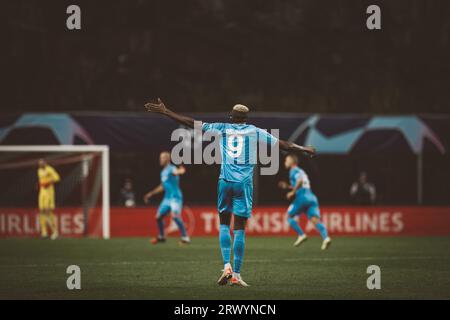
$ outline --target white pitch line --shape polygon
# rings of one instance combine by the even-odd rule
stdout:
[[[402,257],[398,256],[391,256],[389,257],[331,257],[327,258],[323,257],[313,258],[297,258],[273,259],[251,259],[243,260],[247,263],[268,263],[276,261],[287,262],[309,262],[344,261],[364,261],[381,260],[379,261],[388,260],[449,260],[450,257],[432,256],[406,256]],[[169,264],[187,264],[189,263],[194,264],[217,263],[216,261],[206,260],[208,261],[200,260],[178,260],[174,261],[126,261],[104,262],[95,262],[79,263],[80,266],[100,266],[123,265],[155,265],[162,264],[160,265]],[[58,263],[54,264],[27,264],[5,265],[0,265],[0,269],[5,268],[32,268],[65,267],[69,265],[66,263]]]

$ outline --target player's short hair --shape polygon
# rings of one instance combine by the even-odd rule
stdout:
[[[166,151],[163,151],[159,154],[162,155],[168,155],[170,158],[170,152]]]
[[[297,155],[293,154],[288,154],[287,157],[289,157],[293,160],[295,164],[298,164],[298,159]]]
[[[246,120],[249,112],[249,108],[244,105],[240,104],[236,104],[233,108],[230,114],[230,116],[232,120],[236,120],[240,122],[242,122]]]

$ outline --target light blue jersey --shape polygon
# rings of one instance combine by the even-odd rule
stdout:
[[[301,180],[301,187],[296,191],[296,195],[294,200],[291,204],[288,209],[288,214],[291,216],[297,215],[305,212],[310,219],[313,216],[320,217],[320,213],[318,201],[317,197],[314,194],[311,189],[309,179],[306,173],[300,168],[296,166],[290,169],[289,176],[290,183],[292,187],[295,187],[299,180]]]
[[[237,182],[252,181],[254,167],[257,161],[257,150],[258,142],[261,141],[272,146],[276,144],[278,139],[270,134],[266,131],[250,124],[226,123],[203,123],[202,128],[203,132],[211,132],[220,135],[221,141],[221,153],[222,159],[221,170],[219,178],[229,182]]]
[[[179,186],[179,176],[173,174],[176,169],[176,166],[169,164],[162,170],[160,175],[162,186],[163,184],[164,190],[164,198],[169,199],[182,199],[182,194],[181,190]]]
[[[297,166],[292,168],[289,172],[289,177],[290,183],[292,187],[295,187],[298,181],[300,180],[302,181],[301,188],[297,189],[297,193],[302,189],[309,189],[310,191],[310,182],[308,177],[306,173],[302,169]]]
[[[233,213],[238,216],[247,217],[251,216],[253,196],[253,171],[257,161],[257,149],[259,141],[271,146],[275,145],[279,140],[266,131],[249,124],[227,123],[203,123],[202,128],[203,132],[209,132],[220,135],[221,159],[222,161],[218,189],[218,208],[219,214],[224,213]]]
[[[180,214],[182,209],[182,202],[183,198],[181,190],[179,186],[179,176],[174,174],[174,170],[176,170],[176,166],[170,164],[162,169],[160,176],[162,185],[164,189],[164,196],[162,201],[158,209],[158,216],[167,214],[171,212],[176,214]]]

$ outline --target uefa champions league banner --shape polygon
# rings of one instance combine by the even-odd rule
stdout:
[[[450,207],[325,207],[321,208],[322,218],[332,236],[450,236]],[[110,231],[112,237],[149,237],[157,234],[157,230],[155,218],[157,207],[146,208],[111,208]],[[286,207],[270,206],[268,207],[256,207],[246,229],[248,236],[294,236],[294,232],[290,229],[286,217]],[[14,208],[0,208],[0,237],[39,237],[39,221],[36,209]],[[183,218],[190,236],[218,236],[219,221],[215,206],[197,206],[183,208]],[[83,210],[79,208],[58,208],[56,212],[59,232],[62,237],[84,237],[84,217]],[[89,212],[89,217],[87,235],[93,237],[101,237],[102,232],[101,209],[94,209]],[[315,229],[303,215],[300,219],[301,226],[308,234],[317,235]],[[166,221],[166,231],[169,236],[179,237],[178,229],[173,221]]]
[[[450,116],[416,115],[385,116],[369,115],[326,115],[291,113],[260,113],[254,112],[248,122],[264,129],[279,129],[280,137],[305,145],[314,145],[320,153],[337,154],[384,152],[405,153],[437,152],[444,155],[450,148]],[[106,114],[30,113],[12,116],[3,116],[0,120],[0,144],[15,145],[35,144],[46,145],[63,144],[67,145],[78,144],[98,144],[110,146],[112,151],[127,151],[148,152],[148,150],[165,150],[171,143],[170,139],[172,132],[180,126],[172,120],[142,112],[126,114],[116,113]],[[227,114],[191,114],[195,118],[207,122],[228,121]]]

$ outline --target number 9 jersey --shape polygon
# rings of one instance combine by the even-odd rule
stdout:
[[[219,179],[223,179],[232,182],[240,182],[252,180],[254,167],[257,162],[257,157],[258,141],[271,146],[275,145],[278,141],[278,139],[264,130],[250,124],[240,123],[203,123],[202,128],[203,133],[210,132],[219,136],[221,151],[221,170]]]
[[[218,197],[218,213],[229,212],[240,216],[247,217],[251,216],[253,192],[253,171],[257,161],[258,143],[261,142],[270,146],[274,146],[278,141],[278,139],[264,130],[248,124],[242,123],[203,123],[202,127],[202,131],[206,133],[210,132],[220,139],[221,163],[221,169],[219,178]]]

